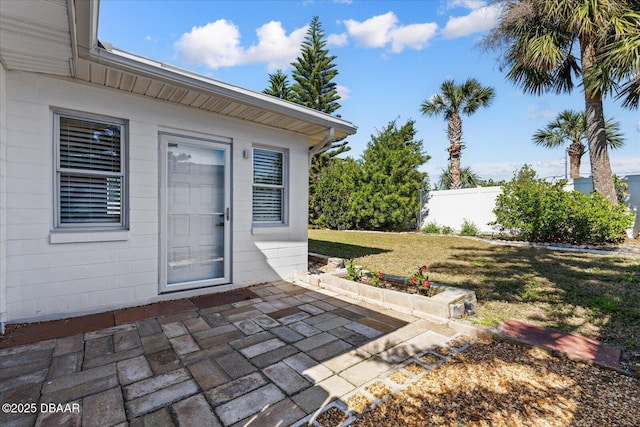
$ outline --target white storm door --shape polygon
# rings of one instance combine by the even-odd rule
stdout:
[[[230,220],[230,173],[229,160],[230,150],[228,144],[200,140],[170,135],[161,135],[161,151],[160,190],[161,202],[160,225],[161,229],[160,270],[160,292],[166,292],[212,286],[230,282]]]

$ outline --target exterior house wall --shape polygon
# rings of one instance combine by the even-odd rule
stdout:
[[[6,71],[0,62],[0,326],[0,333],[4,333],[4,325],[7,320],[6,305],[6,130]]]
[[[496,219],[492,211],[495,206],[495,202],[497,197],[502,191],[501,187],[497,187],[482,187],[454,190],[430,191],[427,203],[428,214],[423,219],[422,227],[429,223],[435,222],[438,226],[447,226],[455,230],[459,232],[465,219],[475,224],[482,233],[490,233],[493,231],[489,223]]]
[[[0,94],[6,95],[6,270],[6,303],[9,322],[58,318],[231,289],[291,276],[294,270],[305,270],[307,265],[307,230],[308,142],[305,136],[261,126],[230,118],[97,86],[22,72],[6,72],[6,88]],[[159,258],[159,135],[162,131],[207,139],[232,141],[231,284],[169,294],[158,295]],[[53,108],[78,111],[128,120],[129,229],[111,242],[95,233],[68,239],[69,243],[52,243],[52,239],[54,192]],[[280,147],[288,150],[288,184],[289,216],[288,227],[252,228],[252,160],[242,155],[255,145]],[[2,156],[0,157],[0,184],[3,180]],[[0,232],[3,226],[0,210]],[[0,138],[0,149],[5,143]]]

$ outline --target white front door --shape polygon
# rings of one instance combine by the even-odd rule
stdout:
[[[230,227],[230,169],[229,165],[230,145],[223,143],[196,139],[166,134],[162,134],[160,140],[161,151],[160,182],[160,292],[166,292],[218,285],[230,282],[230,261],[229,257]]]

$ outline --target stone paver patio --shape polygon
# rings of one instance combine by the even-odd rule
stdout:
[[[345,426],[354,420],[358,410],[350,403],[352,397],[364,398],[374,405],[385,399],[370,391],[380,386],[392,391],[402,390],[437,365],[465,348],[469,344],[458,339],[457,346],[445,346],[456,334],[454,330],[422,319],[364,304],[326,290],[308,288],[282,281],[249,288],[259,297],[207,308],[185,305],[186,310],[176,314],[144,318],[104,329],[0,349],[0,399],[3,404],[2,426],[127,426],[197,426],[257,426],[318,425],[314,420],[330,408],[340,409],[346,416]],[[432,351],[437,346],[447,347],[447,357]]]

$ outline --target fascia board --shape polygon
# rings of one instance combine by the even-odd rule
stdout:
[[[354,134],[358,128],[349,122],[303,106],[226,83],[210,79],[183,69],[118,50],[109,51],[103,48],[96,47],[91,50],[89,59],[103,65],[113,67],[149,77],[155,78],[185,87],[203,91],[210,94],[225,97],[229,99],[286,116],[306,121],[330,128],[334,128],[348,134]]]

